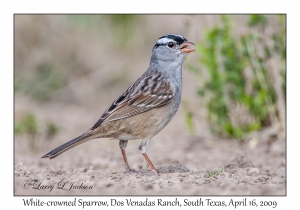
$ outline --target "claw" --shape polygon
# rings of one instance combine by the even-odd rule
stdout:
[[[128,168],[130,167],[127,168],[126,166],[126,171],[123,173],[137,173],[137,171],[133,169]]]

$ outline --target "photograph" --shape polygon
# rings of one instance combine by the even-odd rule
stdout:
[[[15,13],[13,17],[13,66],[14,122],[13,138],[13,196],[212,196],[286,196],[286,155],[286,14],[29,14]],[[165,205],[163,200],[155,199],[155,205]],[[111,200],[108,205],[117,205],[118,200]],[[176,197],[171,198],[175,205],[179,205]],[[152,201],[143,199],[147,205],[152,206]],[[187,200],[181,205],[195,205]],[[247,202],[240,197],[241,202]]]

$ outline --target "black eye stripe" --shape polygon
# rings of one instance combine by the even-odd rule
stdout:
[[[174,47],[175,44],[173,43],[174,42],[168,42],[168,43],[162,44],[163,43],[157,44],[155,44],[154,48],[156,48],[160,46],[162,46],[169,45],[169,43],[172,43],[174,44],[173,47]],[[170,47],[170,46],[169,46],[169,47]],[[171,48],[172,48],[172,47],[171,47]]]
[[[165,45],[166,44],[155,44],[154,48],[158,48],[157,47]]]

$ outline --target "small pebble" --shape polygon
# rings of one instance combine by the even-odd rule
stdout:
[[[258,175],[260,172],[261,171],[257,168],[249,168],[248,172],[247,170],[247,175],[251,175],[250,176],[254,175]]]
[[[145,185],[144,188],[145,190],[149,190],[153,188],[153,186],[149,184]]]

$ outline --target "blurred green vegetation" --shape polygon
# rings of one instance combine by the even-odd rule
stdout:
[[[192,112],[189,108],[189,104],[187,100],[183,101],[183,107],[185,118],[186,126],[188,127],[189,131],[190,134],[193,135],[195,134],[195,127],[193,122],[194,120],[194,116]]]
[[[58,126],[51,121],[47,121],[45,129],[41,129],[35,115],[31,113],[25,113],[19,121],[15,123],[14,131],[16,135],[25,135],[28,142],[29,148],[33,151],[37,150],[38,148],[37,147],[38,137],[42,135],[45,136],[45,139],[49,140],[53,138],[58,132],[59,130]]]
[[[226,137],[231,137],[241,139],[248,133],[276,123],[279,119],[279,112],[285,110],[278,110],[276,105],[279,94],[283,94],[285,104],[286,80],[286,47],[285,38],[286,32],[284,15],[277,16],[277,24],[280,28],[280,32],[272,34],[266,32],[269,22],[270,16],[266,15],[250,15],[247,25],[249,33],[237,36],[232,34],[234,24],[228,15],[221,15],[222,25],[211,28],[206,31],[204,40],[197,44],[197,50],[199,53],[199,61],[207,71],[210,79],[203,81],[202,76],[196,67],[191,65],[189,69],[198,77],[202,79],[204,85],[197,90],[198,95],[206,100],[206,107],[208,115],[208,120],[214,133]],[[275,71],[266,64],[273,59],[275,59],[280,69],[281,84],[275,84],[272,75]],[[192,116],[186,115],[186,120],[190,127]],[[275,91],[274,85],[279,85],[281,93]]]
[[[21,91],[31,96],[36,99],[43,101],[44,100],[49,100],[50,98],[50,93],[61,88],[67,84],[63,79],[63,77],[56,68],[55,64],[45,63],[45,64],[38,66],[37,73],[32,75],[30,78],[21,78],[19,77],[15,78],[14,88],[14,92]]]
[[[108,33],[112,36],[115,41],[116,45],[120,48],[127,48],[130,43],[131,37],[135,33],[135,29],[138,22],[141,18],[141,16],[132,14],[108,14],[106,15],[67,15],[68,19],[72,22],[74,27],[78,27],[82,30],[90,30],[98,31],[100,35],[103,31],[103,25],[109,26],[110,32]]]
[[[29,113],[28,113],[24,115],[20,121],[15,124],[15,133],[18,134],[27,133],[33,136],[35,136],[37,134],[38,130],[38,126],[36,118],[33,114]]]
[[[50,121],[48,121],[46,125],[46,139],[51,139],[58,133],[59,129],[59,127],[54,123]]]
[[[51,100],[51,93],[66,87],[70,82],[83,77],[92,72],[98,70],[90,67],[89,60],[93,60],[93,57],[101,59],[101,55],[96,54],[90,59],[91,55],[82,55],[82,51],[87,49],[82,46],[92,40],[96,44],[99,42],[111,42],[109,51],[114,51],[121,52],[132,46],[132,38],[137,31],[135,30],[136,26],[143,17],[139,15],[63,15],[65,16],[58,15],[49,17],[46,15],[29,15],[23,17],[28,19],[24,26],[20,25],[17,31],[15,56],[16,62],[14,80],[14,92],[20,92],[40,101],[47,101]],[[88,48],[94,53],[93,48]],[[59,25],[54,21],[60,21]],[[20,14],[17,18],[22,18]],[[102,58],[102,63],[106,59]],[[117,79],[120,75],[115,75]]]
[[[207,173],[203,176],[207,179],[213,178],[213,177],[222,175],[224,172],[225,167],[223,167],[219,170],[217,170],[207,171]]]

